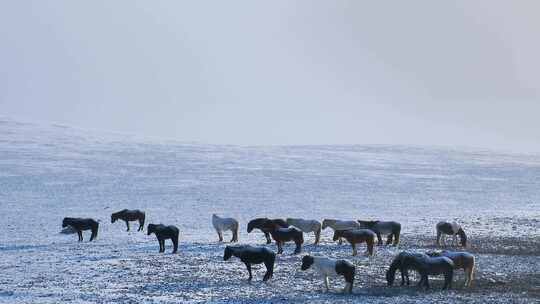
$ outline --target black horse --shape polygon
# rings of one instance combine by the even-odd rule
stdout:
[[[248,223],[247,230],[248,234],[249,233],[254,229],[256,228],[262,231],[265,235],[267,242],[265,243],[270,244],[271,242],[270,235],[270,231],[274,225],[274,224],[279,226],[283,228],[288,228],[289,226],[284,219],[279,219],[259,218],[255,218],[257,219],[252,220]]]
[[[397,222],[393,221],[368,221],[358,220],[362,228],[369,229],[376,233],[378,241],[379,246],[383,244],[381,235],[387,235],[387,240],[386,245],[393,244],[393,246],[398,246],[400,238],[401,224]]]
[[[119,219],[125,221],[127,228],[126,232],[130,230],[129,221],[138,221],[140,226],[139,227],[137,231],[142,231],[144,228],[145,217],[145,213],[144,212],[139,210],[134,210],[124,209],[120,211],[115,213],[112,213],[111,218],[111,223],[113,223]]]
[[[402,285],[403,283],[403,276],[407,277],[407,285],[408,283],[408,270],[411,269],[415,270],[421,275],[421,279],[418,283],[418,287],[424,285],[427,290],[429,287],[428,275],[436,275],[443,274],[445,278],[443,289],[451,288],[453,276],[454,263],[448,257],[430,257],[424,254],[403,254],[402,256],[395,259],[386,274],[387,281],[388,285],[392,285],[395,278],[395,271],[399,268],[402,274]]]
[[[91,234],[90,241],[94,240],[97,237],[99,224],[98,222],[92,219],[88,218],[77,218],[65,217],[62,222],[62,227],[64,228],[70,225],[77,232],[78,236],[78,241],[81,242],[83,241],[82,231],[87,230],[91,230]]]
[[[249,274],[249,281],[252,281],[252,276],[251,265],[264,263],[267,270],[264,276],[263,281],[269,280],[273,275],[274,264],[276,256],[274,252],[264,247],[255,247],[248,245],[242,246],[227,246],[225,247],[223,259],[225,261],[229,260],[232,256],[236,256],[245,264]]]
[[[147,230],[149,235],[154,232],[158,240],[160,249],[159,250],[160,254],[165,251],[165,239],[171,239],[173,246],[173,252],[171,253],[176,253],[178,248],[179,233],[179,229],[175,226],[172,225],[166,226],[162,224],[149,224]]]

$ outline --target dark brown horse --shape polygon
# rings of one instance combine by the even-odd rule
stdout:
[[[277,225],[273,224],[272,223],[273,227],[270,231],[271,236],[275,240],[278,250],[277,254],[283,254],[283,244],[287,242],[293,241],[296,246],[294,254],[300,253],[302,249],[302,244],[304,243],[303,232],[295,227],[282,228]]]
[[[274,264],[276,255],[275,253],[268,249],[263,247],[255,247],[247,245],[243,246],[226,246],[224,251],[224,255],[223,259],[226,261],[230,259],[232,255],[237,257],[245,264],[249,274],[249,281],[253,280],[252,279],[252,274],[251,265],[264,263],[266,267],[267,271],[264,276],[263,281],[269,280],[273,275]]]
[[[368,221],[358,220],[362,228],[369,229],[376,233],[378,241],[379,246],[383,244],[381,235],[387,235],[387,240],[386,245],[390,245],[393,241],[393,246],[398,246],[400,238],[401,224],[397,222],[391,221]]]
[[[111,223],[115,222],[119,219],[125,221],[127,228],[126,232],[130,230],[129,222],[132,221],[137,221],[139,222],[139,226],[138,231],[142,231],[144,229],[145,217],[145,213],[139,210],[134,210],[124,209],[120,211],[115,213],[112,213],[111,218]]]
[[[424,254],[404,254],[394,260],[386,274],[388,285],[392,285],[395,277],[395,271],[399,268],[402,274],[402,283],[404,274],[408,279],[408,269],[416,270],[420,274],[421,278],[418,284],[420,286],[424,285],[427,290],[429,287],[428,275],[438,275],[443,274],[445,278],[443,289],[451,288],[453,276],[454,263],[448,257],[430,257]]]
[[[358,229],[354,230],[335,230],[333,238],[334,242],[341,238],[345,238],[351,245],[353,250],[353,256],[357,256],[357,251],[356,244],[365,242],[367,245],[367,251],[370,256],[374,255],[373,254],[373,250],[374,242],[376,235],[374,232],[368,229]]]
[[[266,239],[266,243],[269,244],[271,243],[270,234],[270,230],[273,229],[274,225],[285,228],[289,227],[285,220],[281,219],[258,218],[251,220],[248,224],[247,228],[247,232],[250,233],[254,229],[258,229],[262,231],[265,235]]]
[[[78,236],[78,241],[81,242],[83,241],[82,231],[87,230],[91,230],[91,234],[90,241],[94,240],[97,237],[99,224],[98,222],[92,219],[88,218],[77,218],[65,217],[62,222],[62,227],[64,228],[70,225],[77,232]]]
[[[175,226],[172,225],[166,226],[162,224],[149,224],[147,230],[147,235],[154,233],[158,240],[160,249],[159,250],[160,254],[165,251],[165,239],[171,239],[173,246],[173,252],[171,253],[176,253],[178,248],[179,234],[179,229]]]

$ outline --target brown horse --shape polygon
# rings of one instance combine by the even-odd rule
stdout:
[[[124,209],[120,211],[115,213],[112,213],[111,218],[111,223],[113,223],[119,219],[125,221],[127,228],[126,232],[130,230],[129,222],[132,221],[138,221],[139,223],[139,227],[137,231],[143,231],[144,227],[145,219],[145,214],[144,212],[139,210],[134,210]]]
[[[275,240],[278,250],[277,254],[283,254],[283,249],[282,247],[284,243],[292,241],[294,242],[296,246],[294,254],[300,253],[302,249],[301,247],[304,242],[303,232],[293,227],[283,228],[277,225],[273,224],[271,230],[270,228],[270,233],[273,239]]]
[[[353,256],[357,255],[356,243],[357,244],[365,242],[367,245],[367,252],[371,257],[373,254],[373,250],[374,242],[376,235],[374,232],[368,229],[358,229],[354,230],[335,230],[333,240],[336,241],[341,238],[345,238],[351,245],[353,250]]]
[[[466,277],[464,287],[470,287],[473,279],[474,274],[475,262],[475,256],[467,252],[460,252],[448,251],[444,250],[440,252],[436,251],[427,252],[426,255],[433,257],[448,257],[453,261],[454,265],[454,269],[464,269]]]
[[[262,231],[265,235],[266,239],[266,243],[269,244],[271,243],[270,234],[270,230],[274,228],[272,227],[275,225],[285,228],[289,227],[285,220],[281,219],[258,218],[249,221],[247,227],[247,233],[251,233],[254,228],[258,229]]]

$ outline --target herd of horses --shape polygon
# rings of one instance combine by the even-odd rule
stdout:
[[[251,233],[256,228],[264,233],[268,245],[274,240],[277,247],[277,253],[264,246],[258,247],[247,245],[225,246],[223,259],[227,261],[233,256],[239,258],[246,266],[249,276],[248,281],[253,279],[251,265],[256,264],[264,264],[267,270],[262,281],[272,279],[276,254],[282,254],[285,243],[290,242],[295,243],[294,255],[301,253],[304,240],[303,233],[314,233],[316,246],[320,241],[321,231],[329,227],[333,230],[333,240],[341,244],[344,238],[352,247],[352,255],[357,256],[357,245],[366,243],[366,254],[373,257],[375,240],[378,246],[383,246],[383,236],[386,236],[386,245],[396,246],[400,243],[401,224],[393,221],[348,221],[332,219],[325,219],[321,222],[314,220],[295,218],[280,219],[258,218],[248,221],[247,232]],[[386,272],[386,279],[389,286],[393,285],[397,269],[401,274],[401,285],[409,284],[409,269],[418,272],[421,278],[417,285],[429,288],[428,276],[443,275],[445,280],[443,289],[451,288],[455,269],[463,269],[466,275],[465,286],[471,286],[475,267],[475,257],[468,252],[443,250],[420,253],[402,251],[393,260]],[[322,276],[327,292],[329,288],[328,277],[343,277],[346,285],[343,291],[351,294],[353,286],[356,267],[348,260],[306,255],[302,258],[300,270],[312,269]],[[147,224],[147,235],[155,234],[159,244],[159,253],[165,252],[165,240],[170,239],[173,244],[173,253],[178,252],[179,230],[175,225]],[[438,222],[435,227],[437,235],[436,243],[439,247],[446,236],[452,236],[454,246],[459,236],[461,247],[467,247],[467,237],[462,227],[454,222]],[[65,217],[61,227],[69,227],[77,233],[79,241],[83,241],[82,231],[91,230],[90,242],[98,235],[99,222],[89,218],[77,218]],[[231,230],[232,236],[230,242],[238,242],[239,222],[233,218],[225,218],[212,214],[212,224],[218,235],[219,242],[223,242],[223,232]],[[122,219],[130,231],[129,221],[139,221],[138,231],[143,231],[146,217],[144,211],[124,209],[111,215],[111,224]]]

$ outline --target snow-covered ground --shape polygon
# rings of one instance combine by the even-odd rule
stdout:
[[[451,302],[528,302],[540,300],[540,156],[460,149],[390,146],[329,146],[251,147],[206,145],[144,139],[124,135],[76,129],[58,125],[28,124],[4,118],[0,121],[0,302],[11,303],[203,302],[347,302],[352,300],[372,303]],[[309,271],[300,271],[300,256],[292,256],[293,246],[289,244],[277,261],[274,277],[269,284],[262,283],[263,267],[255,267],[254,283],[248,284],[246,268],[236,259],[222,261],[224,244],[219,244],[211,225],[211,213],[237,218],[240,223],[240,243],[263,245],[264,236],[259,233],[246,234],[246,222],[255,217],[284,217],[397,220],[403,224],[401,248],[378,247],[374,257],[351,257],[351,246],[332,243],[330,231],[324,231],[322,245],[312,246],[313,235],[307,237],[304,252],[348,259],[358,266],[353,296],[339,294],[337,288],[345,286],[341,280],[333,280],[334,291],[324,293],[322,280]],[[403,249],[422,251],[433,249],[435,223],[442,219],[458,220],[470,234],[471,250],[478,257],[478,270],[473,288],[462,289],[463,273],[458,272],[453,291],[440,292],[441,279],[434,279],[432,291],[421,291],[414,287],[385,287],[384,272],[393,256]],[[124,208],[136,208],[146,210],[148,223],[174,224],[181,230],[179,254],[172,255],[169,241],[165,254],[159,254],[156,238],[137,231],[125,232],[124,222],[110,223],[110,214]],[[101,220],[98,239],[90,244],[88,231],[84,234],[85,242],[77,244],[76,235],[59,234],[64,216],[89,217]]]

